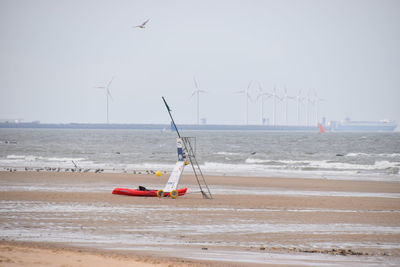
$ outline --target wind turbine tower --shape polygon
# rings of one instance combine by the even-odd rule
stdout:
[[[310,90],[308,90],[307,99],[307,126],[310,126],[310,122],[311,110],[310,112],[311,107],[310,106],[315,104],[315,103],[310,95]]]
[[[301,98],[301,90],[299,90],[299,92],[296,98],[297,102],[297,125],[300,125],[300,105],[303,100],[303,98]]]
[[[294,99],[294,97],[288,96],[287,91],[286,85],[284,91],[285,108],[285,121],[287,126],[288,124],[288,100],[290,99]]]
[[[114,78],[113,76],[112,78],[107,85],[108,86],[104,86],[94,87],[100,89],[104,89],[106,94],[106,119],[107,125],[109,122],[109,96],[112,100],[113,99],[109,89],[112,82]]]
[[[248,102],[249,98],[251,101],[251,97],[249,91],[252,84],[252,81],[250,81],[250,82],[245,90],[237,91],[236,93],[244,94],[245,95],[246,107],[246,125],[248,125]]]
[[[264,102],[265,98],[268,98],[272,96],[273,95],[269,93],[264,91],[260,83],[258,83],[259,86],[257,99],[261,97],[261,124],[263,125],[265,124],[264,113]]]
[[[207,93],[206,91],[202,90],[200,90],[197,82],[195,77],[193,77],[194,82],[196,90],[194,91],[193,92],[191,97],[194,97],[192,96],[197,95],[197,125],[201,124],[200,123],[199,113],[200,111],[200,105],[199,103],[200,93]]]
[[[320,104],[321,101],[325,101],[325,99],[319,98],[315,90],[314,89],[315,103],[315,111],[316,121],[317,125],[319,122],[319,118]]]
[[[272,92],[273,102],[273,124],[275,127],[276,123],[276,100],[282,101],[282,98],[279,97],[276,92],[276,86],[274,83],[273,94]]]

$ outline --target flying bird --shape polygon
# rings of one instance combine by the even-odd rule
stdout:
[[[141,24],[136,26],[133,26],[135,29],[136,27],[144,29],[146,24],[147,24],[150,19],[147,20]]]

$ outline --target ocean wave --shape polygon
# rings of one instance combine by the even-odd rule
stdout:
[[[371,156],[370,154],[362,153],[349,153],[344,156],[349,157],[366,157]]]
[[[44,158],[45,160],[52,161],[66,162],[75,161],[83,161],[87,159],[85,158],[78,158],[66,157],[60,158],[54,157],[50,157],[52,158]]]
[[[278,165],[282,166],[287,165],[307,165],[311,163],[313,161],[304,160],[300,161],[290,160],[269,160],[253,158],[249,158],[245,160],[246,165],[247,164],[257,164],[274,165]]]
[[[16,160],[35,161],[48,161],[63,162],[78,161],[82,161],[86,160],[86,158],[66,157],[47,157],[28,155],[7,155],[6,158],[8,160]]]
[[[341,162],[326,160],[313,160],[315,161],[308,160],[304,161],[286,160],[268,160],[252,158],[247,158],[244,163],[248,164],[263,165],[273,167],[280,169],[285,168],[289,169],[294,168],[294,169],[303,168],[314,169],[347,170],[355,170],[353,171],[362,170],[381,170],[391,168],[400,167],[400,162],[392,162],[384,160],[380,161],[377,161],[373,164],[358,164],[346,162]]]
[[[172,171],[174,167],[174,164],[158,163],[142,163],[140,164],[128,164],[124,166],[120,166],[120,167],[124,167],[128,170],[157,170],[168,171]]]
[[[367,153],[363,153],[351,152],[353,153],[349,153],[343,156],[348,157],[373,157],[371,158],[381,157],[394,158],[399,157],[400,159],[400,153],[379,153],[377,154],[373,153],[369,154]]]
[[[235,163],[211,161],[207,161],[200,164],[203,173],[207,175],[229,175],[252,176],[267,176],[271,177],[276,176],[305,177],[333,175],[334,176],[357,176],[357,180],[374,175],[380,179],[399,179],[400,162],[393,162],[386,160],[375,161],[373,164],[357,164],[349,162],[342,162],[326,160],[269,160],[257,158],[249,158],[241,163]],[[165,162],[148,162],[128,163],[89,161],[84,158],[62,157],[38,157],[27,155],[9,155],[4,159],[0,159],[0,167],[17,167],[22,168],[26,167],[35,168],[51,167],[64,168],[74,168],[73,161],[81,168],[94,170],[99,168],[112,172],[153,171],[158,170],[169,173],[174,169],[174,162],[169,163]],[[190,165],[185,168],[185,174],[192,174],[193,171]]]
[[[39,158],[41,158],[36,156],[30,155],[9,155],[5,157],[7,158],[5,159],[12,161],[34,161]]]
[[[232,156],[235,155],[241,155],[241,153],[233,152],[216,152],[213,154],[218,155]]]

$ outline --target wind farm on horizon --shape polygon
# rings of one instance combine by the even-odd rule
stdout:
[[[323,117],[320,122],[320,104],[326,100],[318,96],[316,90],[297,90],[297,95],[292,95],[286,86],[271,85],[270,90],[265,90],[261,82],[250,81],[244,89],[239,91],[231,91],[215,101],[223,103],[231,99],[244,100],[241,105],[233,105],[237,110],[244,115],[244,123],[206,123],[206,119],[202,116],[202,112],[216,109],[210,105],[211,100],[216,100],[215,93],[207,87],[207,91],[200,86],[197,78],[193,75],[192,91],[186,89],[186,93],[180,94],[178,102],[186,102],[186,106],[176,105],[177,114],[183,113],[196,118],[194,123],[176,123],[181,130],[198,130],[255,131],[268,131],[283,132],[287,131],[302,132],[323,132],[327,131],[334,132],[390,132],[396,130],[397,124],[393,121],[388,120],[372,121],[352,121],[348,118],[343,121],[327,121]],[[85,129],[116,129],[159,130],[164,131],[172,126],[168,123],[155,123],[150,121],[145,123],[116,123],[110,121],[110,103],[109,99],[113,100],[110,88],[114,80],[114,76],[105,86],[95,86],[95,88],[104,90],[106,115],[105,123],[72,123],[62,124],[46,123],[42,124],[38,121],[26,123],[22,121],[16,122],[11,121],[0,122],[0,128],[62,128]],[[249,123],[249,107],[253,108],[252,117],[258,117],[257,123]],[[218,106],[220,110],[224,109],[227,118],[232,116],[226,107]],[[298,124],[289,124],[289,117],[291,122],[297,119]],[[161,95],[156,98],[161,100]],[[195,96],[195,104],[192,103]],[[206,106],[203,111],[202,105]],[[254,115],[257,109],[257,116]],[[200,98],[201,94],[205,97]]]
[[[303,90],[298,90],[297,95],[289,95],[287,87],[278,88],[275,83],[270,90],[265,90],[261,83],[250,81],[247,86],[242,90],[231,92],[233,97],[238,98],[240,94],[244,101],[243,107],[238,107],[244,110],[244,121],[241,125],[258,125],[281,126],[316,126],[319,122],[320,102],[327,101],[324,99],[320,98],[315,90],[308,90],[306,94],[302,94]],[[187,94],[186,102],[191,103],[195,102],[192,110],[196,117],[194,125],[203,125],[207,124],[207,119],[201,116],[202,112],[202,104],[207,101],[207,97],[214,97],[210,91],[203,90],[199,83],[197,78],[193,75],[193,90],[190,96]],[[110,99],[113,100],[110,88],[115,78],[114,75],[109,82],[103,86],[95,86],[94,88],[103,89],[106,97],[105,100],[106,118],[105,123],[110,125]],[[259,116],[260,116],[258,123],[249,123],[249,106],[255,107],[260,104]],[[297,124],[289,124],[289,116],[296,116],[297,120]],[[277,118],[279,114],[281,118],[279,124]],[[289,106],[293,107],[289,111]],[[295,104],[297,109],[293,108]],[[265,111],[269,108],[269,112]],[[296,110],[296,114],[294,114],[294,110]]]

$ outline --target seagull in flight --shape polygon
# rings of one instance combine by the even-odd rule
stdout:
[[[135,29],[136,27],[144,29],[146,24],[147,24],[150,19],[147,20],[140,25],[134,26]]]

